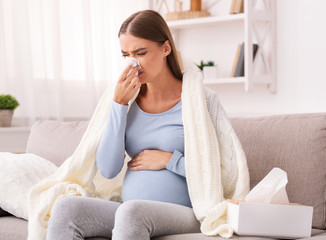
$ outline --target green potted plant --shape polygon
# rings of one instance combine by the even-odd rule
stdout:
[[[16,98],[10,95],[1,94],[0,97],[0,127],[10,127],[11,125],[13,113],[15,109],[19,106],[19,104]]]
[[[204,62],[202,59],[200,63],[201,64],[196,64],[196,65],[203,73],[205,79],[209,79],[216,78],[217,76],[217,67],[214,62],[215,61],[210,61]]]
[[[200,64],[196,64],[197,67],[202,71],[203,71],[204,67],[209,66],[214,66],[214,61],[209,61],[205,62],[202,60],[201,59]]]

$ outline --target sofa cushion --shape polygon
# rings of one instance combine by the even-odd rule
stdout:
[[[163,236],[155,238],[152,238],[152,240],[224,240],[227,239],[219,236],[213,236],[215,237],[210,236],[206,236],[200,233],[192,233],[188,234],[182,234]],[[236,235],[233,235],[231,239],[251,240],[276,240],[275,238],[257,237],[251,237],[253,236],[245,237],[246,236],[240,237]]]
[[[35,154],[40,156],[54,163],[59,167],[67,158],[71,156],[74,151],[77,147],[88,125],[88,121],[72,122],[65,122],[46,120],[42,120],[37,122],[32,126],[31,130],[27,145],[26,152]]]
[[[28,222],[25,220],[17,218],[13,216],[7,217],[0,217],[0,240],[26,240],[28,232]],[[216,237],[207,237],[202,234],[198,233],[194,233],[190,234],[183,234],[164,236],[153,238],[150,239],[155,240],[209,240],[216,239],[223,240],[226,238]],[[303,239],[301,240],[312,240],[325,239],[326,235],[326,231],[316,229],[312,229],[312,237]],[[234,235],[231,239],[252,240],[269,240],[272,238],[248,237],[241,237]],[[91,238],[84,238],[87,240],[108,240],[110,239],[98,237],[93,237]]]
[[[26,240],[27,238],[28,226],[27,221],[13,216],[8,216],[4,217],[0,217],[0,240]]]
[[[152,238],[152,240],[224,240],[226,239],[218,236],[211,237],[213,236],[204,236],[203,234],[199,233],[192,233],[188,234],[185,234],[171,235]],[[305,238],[300,239],[302,240],[325,240],[326,238],[326,231],[318,229],[313,229],[312,228],[311,237]],[[272,240],[276,238],[259,237],[245,236],[243,236],[233,235],[230,239],[252,240]]]
[[[0,240],[26,240],[28,236],[28,223],[26,220],[14,217],[15,216],[9,216],[7,217],[0,217]],[[109,240],[108,238],[94,237],[90,238],[86,238],[84,239],[91,240]]]
[[[314,207],[312,226],[316,228],[325,229],[325,224],[326,198],[325,194],[326,190],[326,113],[313,113],[309,114],[297,114],[249,118],[235,118],[231,119],[232,124],[243,146],[247,158],[250,175],[250,184],[252,189],[273,167],[279,167],[288,173],[288,183],[286,188],[290,202],[303,204]]]

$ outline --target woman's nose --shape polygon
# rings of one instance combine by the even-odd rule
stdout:
[[[138,62],[140,63],[140,62],[137,55],[131,55],[129,56],[135,59],[137,59]]]

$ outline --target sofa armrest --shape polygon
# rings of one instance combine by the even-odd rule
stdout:
[[[326,180],[326,113],[304,113],[302,114],[290,114],[269,116],[248,118],[232,118],[231,121],[246,154],[250,175],[251,188],[253,187],[267,175],[274,167],[278,167],[287,172],[288,182],[286,189],[290,202],[301,204],[314,207],[313,220],[312,226],[315,228],[326,229]]]

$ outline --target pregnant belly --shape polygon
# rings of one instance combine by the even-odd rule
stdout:
[[[128,168],[124,181],[122,191],[122,199],[124,202],[130,200],[149,200],[165,202],[179,204],[191,207],[191,204],[188,192],[187,184],[185,178],[169,171],[165,169],[157,171],[146,170],[142,171],[130,171]]]

